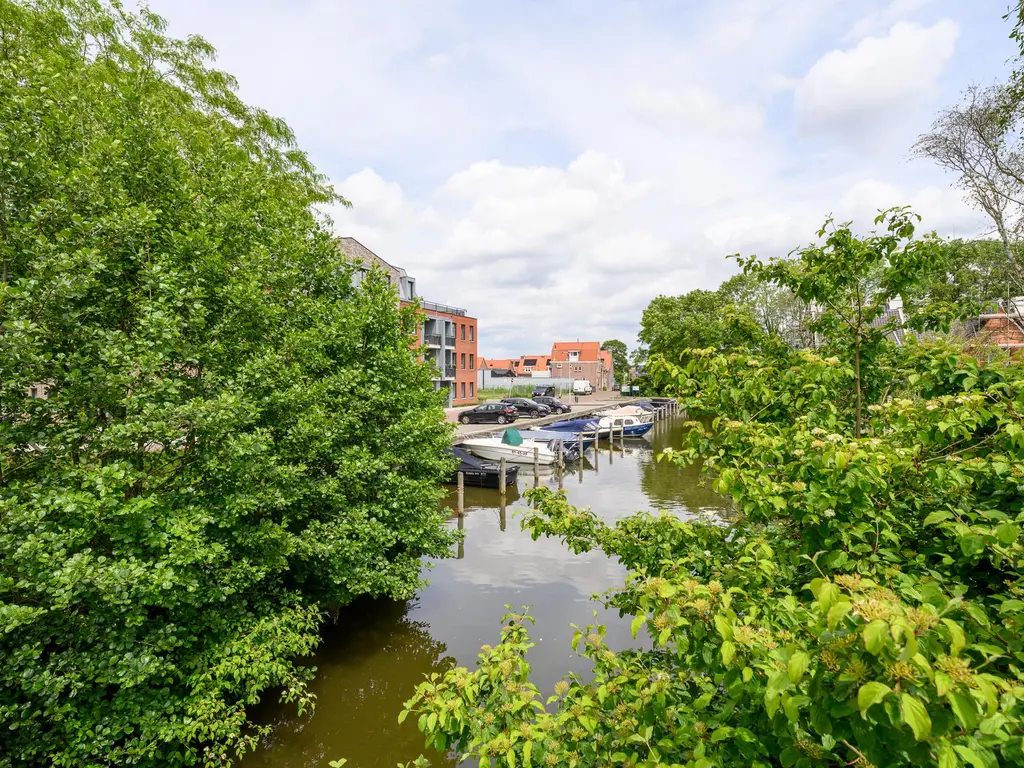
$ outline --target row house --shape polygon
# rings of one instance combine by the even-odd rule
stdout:
[[[357,286],[373,266],[380,267],[397,290],[400,305],[407,306],[418,302],[422,322],[417,341],[421,359],[433,364],[435,370],[434,389],[447,391],[447,406],[471,405],[477,401],[476,378],[478,340],[478,320],[468,315],[467,310],[459,307],[424,300],[416,293],[416,281],[403,269],[386,262],[352,237],[340,238],[339,247],[343,254],[357,263],[357,271],[352,280]]]

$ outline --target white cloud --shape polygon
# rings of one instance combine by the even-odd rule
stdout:
[[[885,36],[864,38],[853,49],[832,51],[819,58],[795,88],[795,106],[799,122],[805,129],[837,131],[854,135],[880,130],[886,126],[904,120],[909,108],[916,107],[936,93],[938,79],[952,58],[959,33],[958,25],[950,20],[943,20],[929,27],[905,22],[896,23]]]
[[[871,12],[860,18],[845,36],[844,40],[848,42],[855,42],[865,37],[886,32],[895,24],[902,21],[908,21],[912,16],[932,2],[932,0],[892,0],[887,6]]]
[[[754,103],[725,104],[715,95],[695,86],[687,86],[672,90],[644,84],[627,94],[627,102],[640,119],[649,121],[668,133],[690,131],[715,135],[757,133],[762,127],[764,118],[762,109]]]

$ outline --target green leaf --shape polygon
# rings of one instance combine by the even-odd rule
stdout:
[[[949,692],[946,697],[955,715],[965,730],[969,732],[974,730],[978,723],[980,714],[978,707],[973,697],[955,690]]]
[[[827,626],[830,630],[834,630],[838,625],[842,619],[851,610],[852,604],[849,600],[843,600],[833,605],[829,610],[827,616]]]
[[[736,647],[732,640],[723,642],[720,650],[722,661],[725,666],[729,666],[735,655]]]
[[[965,635],[961,627],[954,621],[945,617],[942,622],[946,627],[950,636],[950,646],[952,655],[956,655],[965,647],[966,643]]]
[[[717,613],[714,617],[714,622],[718,632],[724,640],[733,640],[733,629],[731,624],[727,618]]]
[[[972,749],[966,746],[957,744],[959,745],[954,745],[954,749],[959,756],[967,763],[977,768],[989,768],[985,760]]]
[[[939,745],[937,750],[938,756],[938,768],[958,768],[959,762],[953,749],[948,743],[943,742]]]
[[[531,768],[532,762],[532,756],[533,742],[530,740],[526,740],[523,746],[523,765],[527,768]]]
[[[639,615],[634,618],[631,624],[631,634],[634,640],[636,639],[640,627],[644,625],[647,619],[646,615]]]
[[[943,510],[930,513],[923,519],[923,524],[927,526],[936,524],[943,521],[950,519],[953,517],[952,513]]]
[[[905,693],[901,695],[901,710],[905,722],[911,726],[916,740],[921,741],[926,740],[931,734],[931,721],[926,708],[920,700],[910,694]]]
[[[884,647],[889,628],[887,622],[876,619],[864,627],[862,633],[866,650],[874,655],[878,655]]]
[[[883,683],[875,682],[870,682],[861,686],[859,690],[857,699],[858,707],[862,714],[866,716],[866,710],[872,705],[881,701],[887,695],[891,692],[891,688]]]
[[[790,681],[794,684],[798,684],[802,679],[807,669],[809,662],[809,657],[807,653],[803,651],[796,651],[790,658],[788,665],[788,674]]]

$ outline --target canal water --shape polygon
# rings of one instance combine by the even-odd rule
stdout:
[[[623,584],[625,568],[598,551],[573,556],[557,539],[533,539],[521,529],[519,512],[529,503],[519,495],[537,482],[558,488],[558,478],[549,472],[535,480],[531,467],[522,467],[517,487],[507,494],[504,511],[497,490],[465,489],[466,516],[448,521],[467,533],[454,558],[432,563],[429,586],[410,602],[366,601],[343,610],[336,624],[329,624],[313,662],[319,671],[311,686],[318,699],[314,713],[298,717],[293,706],[269,704],[252,713],[255,720],[272,728],[258,750],[245,758],[243,768],[311,768],[341,757],[349,758],[346,768],[391,768],[425,753],[434,766],[456,766],[453,758],[426,749],[413,717],[399,726],[397,716],[423,676],[457,664],[473,668],[481,644],[497,642],[505,605],[528,606],[536,622],[530,633],[536,645],[529,654],[534,680],[545,695],[569,671],[585,674],[589,665],[571,651],[572,624],[602,623],[608,625],[608,642],[613,648],[630,646],[629,619],[603,609],[591,596]],[[727,502],[701,483],[697,468],[682,469],[655,458],[666,447],[680,445],[684,428],[681,416],[660,421],[644,440],[629,440],[610,451],[605,441],[597,458],[591,453],[581,469],[569,468],[561,481],[573,505],[591,508],[607,522],[640,510],[664,510],[683,516],[722,511]],[[446,506],[457,507],[454,488]]]

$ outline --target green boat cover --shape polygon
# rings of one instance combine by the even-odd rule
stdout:
[[[515,429],[506,429],[503,434],[502,441],[505,444],[516,446],[522,445],[523,439],[519,431]]]

